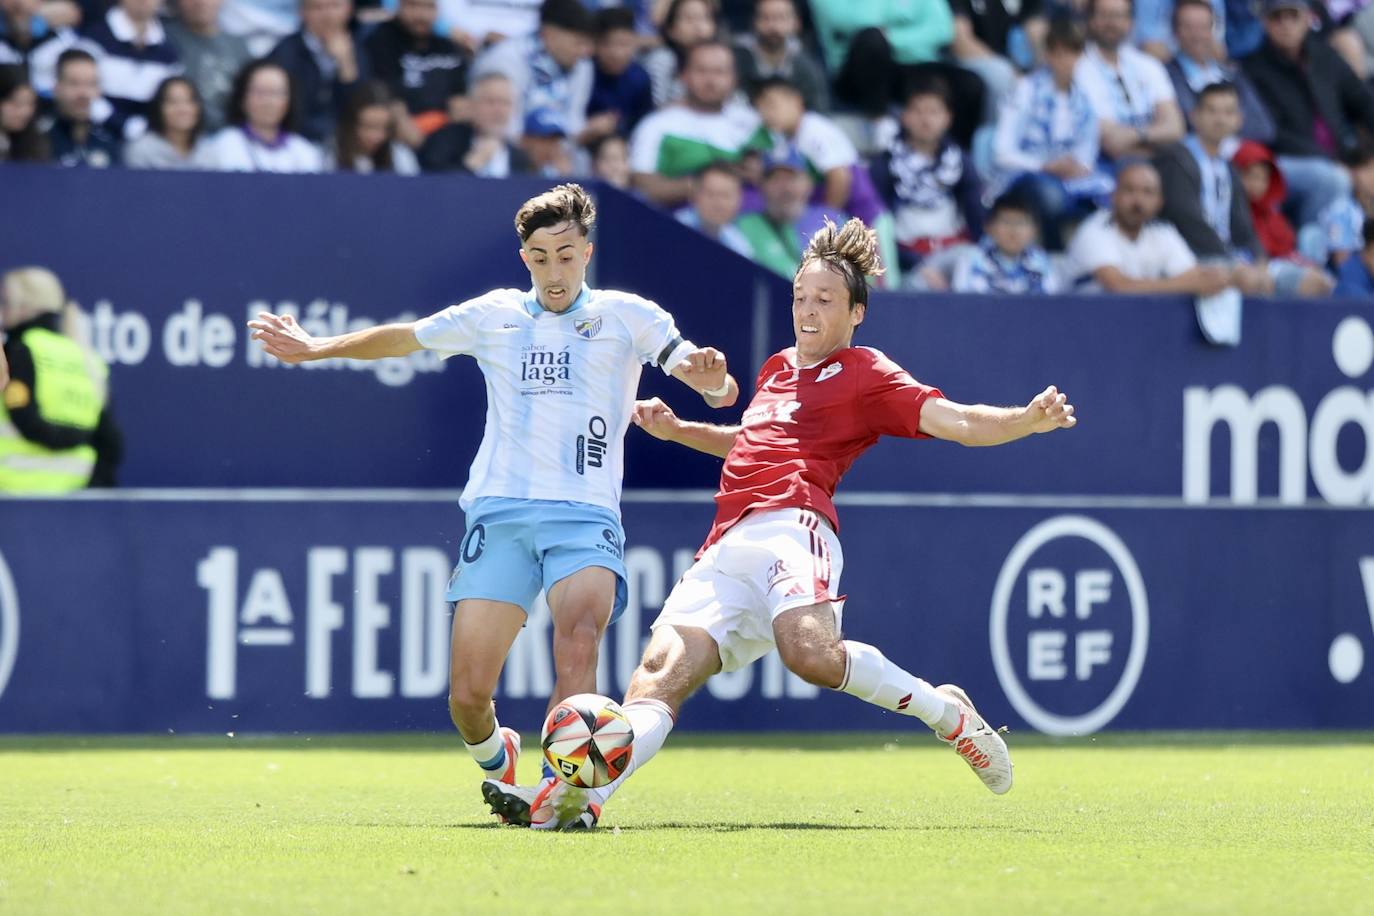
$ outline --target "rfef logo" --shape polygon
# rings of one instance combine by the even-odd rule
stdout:
[[[1139,680],[1149,641],[1149,614],[1145,584],[1129,548],[1115,533],[1097,520],[1065,514],[1034,525],[1012,548],[995,583],[990,616],[990,640],[996,674],[1012,706],[1032,727],[1051,735],[1089,734],[1107,725],[1129,700]]]
[[[0,555],[0,697],[4,692],[16,661],[19,639],[19,607],[17,594],[12,577],[2,555]]]

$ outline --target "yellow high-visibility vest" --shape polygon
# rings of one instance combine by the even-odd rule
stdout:
[[[103,361],[66,336],[40,327],[27,330],[19,338],[34,359],[35,391],[24,390],[21,383],[11,382],[0,402],[0,493],[63,493],[87,486],[96,462],[96,450],[90,444],[56,451],[25,439],[13,425],[8,408],[23,406],[31,398],[35,400],[41,417],[48,422],[91,432],[96,429],[107,398],[108,368]]]

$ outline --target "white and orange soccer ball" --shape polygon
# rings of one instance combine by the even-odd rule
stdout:
[[[570,784],[583,788],[596,788],[609,784],[623,773],[630,762],[634,737],[632,727],[622,708],[610,698],[594,694],[578,694],[564,699],[551,710],[543,726],[541,740],[544,755],[555,774]]]

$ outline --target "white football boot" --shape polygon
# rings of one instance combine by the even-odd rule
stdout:
[[[937,737],[955,749],[989,790],[998,795],[1004,794],[1011,789],[1013,780],[1013,765],[1005,742],[995,729],[991,728],[978,713],[965,692],[956,685],[944,684],[934,690],[957,706],[960,712],[960,723],[950,734]]]
[[[547,780],[532,804],[530,812],[530,826],[537,830],[581,830],[594,828],[599,817],[601,806],[593,802],[589,792],[557,778]]]

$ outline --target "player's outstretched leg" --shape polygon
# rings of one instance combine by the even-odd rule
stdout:
[[[513,784],[520,747],[520,736],[512,729],[501,727],[496,719],[492,697],[505,659],[525,620],[525,612],[517,605],[483,599],[463,599],[455,607],[452,631],[449,704],[451,717],[473,759],[488,777]]]
[[[494,813],[517,812],[527,796],[529,824],[537,829],[576,830],[595,826],[603,806],[628,778],[651,759],[662,746],[672,728],[680,706],[720,668],[719,650],[714,639],[704,630],[692,627],[661,626],[656,629],[628,689],[623,707],[636,735],[630,762],[625,772],[609,785],[595,789],[579,789],[557,778],[534,790],[507,787],[490,779],[484,782],[483,793]]]
[[[828,601],[781,612],[773,621],[775,641],[785,666],[810,683],[844,692],[891,711],[919,718],[966,761],[983,783],[996,794],[1003,794],[1012,787],[1011,757],[1001,736],[982,719],[960,689],[949,684],[936,688],[892,663],[876,647],[839,637],[836,612]]]
[[[612,615],[616,597],[617,573],[603,566],[585,566],[559,579],[549,588],[547,596],[552,621],[555,680],[545,715],[563,699],[576,694],[596,692],[596,673],[600,643]],[[542,767],[545,780],[553,779],[554,774],[545,760]],[[552,558],[545,558],[548,566],[556,561]]]

